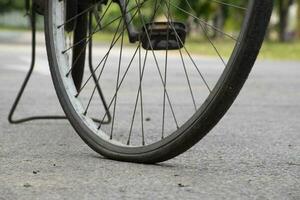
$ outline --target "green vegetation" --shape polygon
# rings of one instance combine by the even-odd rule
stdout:
[[[300,60],[300,40],[294,40],[296,41],[288,42],[265,41],[262,48],[259,56],[261,59],[284,60]],[[193,43],[188,42],[189,44],[188,48],[192,53],[204,56],[217,56],[217,55],[211,44],[206,40],[195,40],[194,38]],[[222,56],[226,57],[230,56],[233,47],[233,43],[228,40],[222,40],[214,40],[213,42],[217,49],[218,49]],[[96,44],[106,43],[110,43],[112,38],[112,33],[102,33],[100,34],[95,34],[94,39]],[[20,31],[25,32],[29,30],[24,28],[19,28],[5,27],[1,26],[0,29],[1,32],[6,31]],[[129,44],[127,39],[123,41]]]
[[[25,31],[23,32],[28,31],[28,27],[16,27],[12,26],[0,25],[0,29],[1,33],[3,31]]]
[[[300,60],[300,40],[295,41],[286,43],[278,42],[268,42],[270,41],[265,42],[262,49],[260,54],[260,58],[267,59],[286,60]]]
[[[280,20],[271,26],[266,37],[267,41],[265,42],[261,51],[260,58],[267,59],[281,59],[300,60],[300,18],[296,19],[298,21],[298,25],[292,33],[287,30],[287,23],[289,11],[292,6],[298,4],[298,16],[300,16],[300,0],[274,0],[274,14],[275,12]],[[173,0],[171,3],[185,10],[193,10],[193,14],[220,30],[230,34],[238,31],[242,22],[238,20],[243,18],[244,11],[227,6],[224,4],[233,4],[241,7],[245,7],[248,1],[232,0],[222,0],[218,1],[212,0],[189,0],[185,1],[177,0]],[[203,35],[203,28],[197,20],[193,19],[188,15],[171,5],[171,12],[174,13],[175,20],[181,21],[185,21],[187,26],[189,37],[187,44],[188,50],[195,54],[206,56],[217,56],[216,51],[210,42]],[[219,31],[204,26],[207,30],[207,35],[224,58],[230,55],[234,45],[233,41],[231,41]],[[24,0],[0,0],[0,15],[14,10],[18,10],[23,13],[25,4]],[[98,43],[103,42],[108,43],[112,38],[113,31],[118,27],[118,19],[105,29],[107,33],[96,34],[94,40]],[[113,4],[101,23],[106,24],[120,15],[118,6]],[[149,21],[155,9],[154,1],[147,1],[142,8],[143,16]],[[164,8],[159,10],[156,16],[158,20],[165,18],[164,13],[167,6],[162,3]],[[5,25],[5,27],[0,27],[0,31],[7,29],[23,30],[25,28],[10,28]],[[202,37],[196,39],[191,36],[202,31]],[[139,20],[134,19],[133,23],[140,27]],[[130,1],[130,7],[134,7],[134,1]],[[223,2],[223,5],[217,2]],[[101,9],[105,10],[105,6]]]
[[[259,58],[263,59],[282,60],[300,60],[300,40],[296,40],[292,42],[283,42],[265,41],[262,48],[260,53]],[[217,56],[216,52],[210,43],[206,40],[199,40],[193,39],[192,42],[187,42],[187,49],[194,54],[203,56],[207,56],[216,57]],[[223,57],[229,57],[231,54],[234,46],[234,42],[227,40],[218,39],[213,41],[215,46]],[[94,38],[96,44],[105,43],[109,43],[113,36],[109,33],[102,33],[100,34],[96,34]],[[128,44],[128,39],[123,41]]]

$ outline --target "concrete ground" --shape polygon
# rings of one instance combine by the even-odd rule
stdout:
[[[281,200],[285,199],[296,200],[300,199],[300,62],[258,61],[246,85],[234,105],[219,124],[202,140],[190,150],[175,159],[156,165],[144,165],[118,162],[105,159],[88,148],[76,134],[67,121],[45,121],[35,122],[19,125],[10,125],[7,121],[7,114],[25,73],[29,60],[28,56],[30,52],[27,45],[23,44],[8,45],[3,43],[0,46],[0,165],[0,200],[29,199],[170,199],[262,199]],[[29,86],[19,111],[20,115],[44,113],[62,114],[49,75],[46,56],[44,47],[40,46],[38,50],[38,68]]]

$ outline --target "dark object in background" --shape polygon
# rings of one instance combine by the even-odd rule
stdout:
[[[186,38],[187,30],[186,32],[186,27],[184,23],[176,22],[168,23],[170,22],[155,22],[153,23],[149,23],[145,25],[145,26],[147,30],[146,31],[144,27],[143,29],[142,36],[142,47],[147,50],[170,50],[181,49],[184,45]]]
[[[33,7],[38,14],[43,15],[45,10],[45,2],[47,1],[43,0],[33,0]],[[26,0],[27,2],[26,4],[30,4],[29,3],[27,3],[31,0]]]

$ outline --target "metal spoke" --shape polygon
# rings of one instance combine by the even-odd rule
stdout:
[[[111,5],[112,1],[107,7],[103,14],[101,18],[97,18],[99,19],[95,22],[97,22],[97,27],[96,25],[95,29],[91,34],[84,38],[80,41],[74,44],[70,47],[62,51],[62,53],[65,53],[71,49],[78,45],[82,42],[88,40],[86,43],[87,44],[93,35],[94,35],[99,32],[103,30],[110,25],[120,19],[122,19],[123,16],[121,15],[117,17],[116,17],[109,22],[108,22],[100,27],[98,27],[99,24],[101,24],[101,22],[108,10]],[[139,7],[140,7],[149,0],[146,0],[141,3],[141,4],[134,6],[124,13],[126,14],[134,10]],[[136,15],[137,11],[136,11],[132,18]],[[131,18],[130,23],[132,20]]]
[[[165,84],[167,87],[167,74],[168,60],[168,56],[169,40],[169,30],[168,28],[167,37],[167,47],[165,55],[165,61],[164,78]],[[161,138],[163,139],[164,138],[165,124],[165,119],[166,103],[166,93],[164,90],[163,95],[163,106],[162,110],[163,108],[162,121],[162,134]],[[166,17],[168,21],[168,24],[170,24],[170,11],[168,6],[168,16]],[[168,2],[169,4],[169,1]]]
[[[87,114],[89,107],[91,103],[93,97],[97,88],[98,85],[100,88],[99,84],[100,78],[104,68],[105,68],[110,52],[110,50],[106,55],[104,61],[104,63],[102,69],[97,78],[95,82],[95,84],[92,94],[89,99],[89,102],[88,103],[84,114]],[[117,30],[114,35],[111,43],[111,47],[115,46],[112,44],[114,44],[119,40],[117,39],[116,38],[117,34],[121,24],[121,20],[118,25]],[[95,76],[95,72],[94,71],[90,73],[92,74],[90,75]],[[103,95],[99,95],[102,97],[103,97]],[[123,32],[124,34],[124,31]],[[95,80],[95,77],[94,78]],[[103,102],[103,99],[102,100]]]
[[[94,31],[86,37],[84,38],[80,41],[75,44],[71,47],[62,51],[62,54],[64,54],[68,51],[75,47],[75,46],[80,44],[81,42],[85,42],[84,46],[85,46],[89,43],[93,36],[94,35],[100,31],[103,30],[114,22],[118,20],[118,19],[122,19],[122,16],[119,16],[114,19],[101,27],[97,27],[100,23],[101,25],[100,21],[97,21],[97,26],[96,26]],[[81,55],[85,52],[83,47],[82,49],[78,55],[77,57],[72,64],[71,68],[70,69],[66,75],[67,76],[69,76],[73,69],[75,65],[78,61]],[[149,0],[144,0],[142,4],[135,6],[127,11],[126,13],[130,12],[138,7],[143,5],[144,3],[148,1]],[[107,6],[107,7],[104,13],[100,19],[102,22],[102,20],[109,8],[112,2]],[[133,16],[134,17],[137,13],[137,11],[136,11]],[[133,18],[129,21],[131,22],[133,19]]]
[[[143,63],[143,67],[141,70],[141,48],[139,48],[139,86],[138,91],[136,97],[134,109],[131,123],[130,128],[127,144],[128,146],[130,143],[130,142],[132,134],[133,126],[135,118],[138,102],[138,101],[140,97],[141,116],[142,135],[142,144],[145,145],[144,123],[143,118],[144,120],[144,117],[143,101],[142,86],[142,82],[146,65],[146,61],[148,56],[148,50],[146,50]],[[153,21],[156,15],[158,10],[161,6],[161,4],[157,4],[158,0],[155,1],[154,12],[151,18],[152,18],[151,21]],[[150,35],[152,34],[151,32]]]
[[[98,2],[94,4],[81,12],[74,16],[69,19],[62,24],[57,26],[57,29],[59,29],[64,26],[70,22],[74,20],[80,16],[92,10],[93,8],[94,10],[94,7],[98,6],[100,2]],[[111,2],[110,5],[112,2],[111,0]]]
[[[247,8],[233,4],[224,2],[222,1],[214,0],[210,0],[212,1],[219,4],[228,6],[233,8],[237,8],[245,11],[247,10]]]
[[[132,134],[133,126],[135,119],[136,112],[138,103],[139,97],[141,98],[141,114],[142,119],[143,119],[143,115],[142,110],[143,110],[142,101],[142,80],[144,75],[145,65],[146,67],[146,62],[148,54],[148,50],[146,50],[146,51],[143,64],[143,68],[141,71],[141,46],[139,46],[139,83],[140,81],[138,91],[136,97],[134,109],[132,118],[130,127],[129,134],[127,142],[127,145],[130,145],[131,138]],[[142,140],[143,145],[145,144],[144,135],[144,131],[143,120],[142,121],[142,132],[143,142]]]
[[[79,90],[76,96],[80,96],[79,95],[86,86],[91,79],[92,79],[93,75],[94,72],[95,74],[97,70],[106,59],[107,57],[110,53],[113,48],[122,35],[122,34],[125,30],[124,28],[122,31],[114,41],[113,39],[113,43],[110,46],[108,51],[101,60],[95,69],[93,73],[91,73],[91,74],[80,89]],[[104,69],[105,66],[105,64],[101,70],[100,75],[100,77]],[[121,19],[118,26],[119,27],[121,23]]]
[[[140,101],[141,117],[141,121],[142,137],[142,145],[145,145],[145,140],[144,123],[144,113],[143,102],[143,98],[142,81],[143,76],[142,78],[141,60],[141,47],[139,50],[139,71],[140,87]]]
[[[70,47],[66,50],[65,50],[61,53],[64,54],[69,50],[73,48],[77,45],[81,44],[83,41],[84,43],[83,47],[84,46],[80,51],[78,55],[75,59],[71,65],[71,66],[67,74],[66,73],[67,78],[72,72],[76,64],[79,60],[79,59],[84,52],[85,54],[85,48],[87,45],[91,40],[93,35],[97,33],[98,31],[97,32],[97,27],[100,23],[101,25],[101,20],[103,19],[108,10],[108,9],[111,5],[111,2],[107,7],[107,8],[101,18],[99,19],[100,21],[97,21],[97,25],[91,34],[90,32],[89,35],[89,36],[81,40],[75,44],[70,48]]]
[[[143,26],[144,27],[147,38],[148,41],[154,58],[157,70],[158,70],[159,76],[163,86],[166,93],[167,101],[168,99],[169,104],[177,129],[179,129],[178,121],[177,120],[175,114],[174,109],[171,102],[168,92],[167,92],[165,83],[163,79],[163,78],[158,62],[157,58],[153,49],[153,47],[150,38],[148,30],[147,30],[145,22],[140,10],[141,9],[138,9],[139,17]],[[134,1],[137,3],[138,3],[137,0]]]
[[[130,67],[131,68],[133,61],[136,56],[137,53],[140,46],[140,42],[134,53],[124,73],[122,77],[119,85],[118,86],[116,91],[111,100],[109,104],[108,108],[109,110],[112,105],[116,96],[122,85],[128,72],[129,72]],[[103,119],[102,121],[104,120],[107,114],[106,112],[104,116],[103,115]],[[101,129],[101,123],[98,128],[99,129]]]
[[[117,40],[112,44],[114,45],[111,45],[108,51],[99,63],[95,68],[94,73],[97,71],[104,60],[106,56],[107,56],[114,46],[121,36],[122,34],[121,32],[117,38]],[[77,97],[79,94],[85,87],[91,79],[92,77],[92,75],[90,75],[86,81],[78,92]],[[102,73],[104,69],[103,67],[100,74],[102,74]],[[137,14],[137,10],[133,16],[133,17]],[[125,31],[126,28],[123,28],[122,32]],[[128,22],[131,23],[133,19],[133,18]],[[119,23],[120,23],[122,19],[120,19]]]
[[[101,18],[96,19],[97,25],[94,29],[94,31],[87,36],[82,39],[66,49],[61,52],[64,54],[75,47],[76,46],[77,46],[83,42],[85,42],[85,46],[89,42],[93,35],[94,35],[99,32],[99,31],[103,29],[100,25],[102,20],[105,16],[109,9],[112,3],[112,2],[111,0],[110,4],[109,4],[101,17]]]
[[[179,50],[180,56],[184,71],[185,75],[188,85],[190,93],[194,107],[195,112],[197,109],[197,107],[195,99],[192,88],[190,80],[188,74],[185,62],[183,56],[181,48],[179,48]],[[168,16],[166,16],[168,20],[168,24],[171,26],[172,26],[170,20],[171,16],[170,15],[170,0],[166,0],[165,2],[166,5],[167,3],[166,1],[168,1],[167,10],[168,10]],[[177,35],[176,36],[176,41],[178,46],[180,46],[179,43],[180,45]],[[174,30],[176,33],[175,34],[179,34],[177,32],[178,31]]]
[[[193,65],[197,71],[202,80],[209,91],[210,92],[212,91],[209,86],[208,83],[204,77],[202,73],[199,69],[196,63],[189,52],[186,48],[183,42],[179,36],[173,24],[171,22],[170,26],[171,24],[171,27],[173,30],[176,36],[176,39],[179,40],[180,43],[183,47],[185,51],[188,55],[189,58],[193,64]]]
[[[216,52],[218,56],[222,62],[225,67],[226,67],[227,64],[221,55],[221,54],[210,38],[208,35],[207,29],[202,25],[204,24],[199,24],[201,28],[205,35],[205,36],[212,46]],[[187,0],[185,0],[188,5],[190,8],[191,10],[192,8],[190,4]]]
[[[171,5],[179,10],[180,10],[185,13],[192,17],[200,22],[199,24],[201,24],[201,23],[206,25],[206,26],[210,27],[216,31],[228,37],[237,42],[238,42],[238,39],[237,39],[231,35],[227,33],[226,33],[214,26],[208,23],[202,19],[201,19],[198,17],[192,14],[184,9],[183,9],[172,3],[169,4]],[[190,8],[193,10],[189,3],[187,2]]]
[[[120,49],[119,61],[118,68],[117,76],[116,89],[116,96],[114,101],[113,114],[112,121],[111,132],[110,139],[114,138],[113,137],[113,134],[115,121],[115,117],[117,104],[118,94],[118,87],[120,79],[120,73],[122,61],[123,49],[124,36],[124,32],[123,30],[122,35]],[[123,27],[125,30],[125,22],[123,22]]]

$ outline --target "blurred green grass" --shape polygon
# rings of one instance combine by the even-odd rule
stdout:
[[[293,60],[300,61],[300,40],[293,41],[284,43],[272,41],[265,41],[259,55],[259,59],[282,60]],[[191,53],[203,56],[215,57],[218,56],[215,49],[210,42],[206,39],[195,39],[187,39],[186,46]],[[234,46],[234,42],[229,40],[220,39],[216,40],[212,40],[215,47],[224,58],[228,58],[231,54],[232,50]],[[110,43],[112,39],[113,35],[112,33],[104,32],[100,34],[95,34],[93,38],[96,44],[106,43]],[[16,31],[25,32],[27,29],[0,27],[0,31]],[[124,43],[130,45],[128,42],[127,36],[125,35]]]
[[[295,40],[297,41],[286,42],[288,43],[273,42],[267,41],[264,43],[260,53],[260,58],[265,59],[284,60],[300,60],[300,40]]]
[[[300,40],[297,40],[285,43],[271,41],[265,41],[260,52],[259,57],[260,59],[283,60],[300,60]],[[191,53],[204,56],[210,56],[214,57],[218,56],[215,49],[209,41],[203,39],[199,40],[195,39],[188,39],[186,43],[187,44],[187,48]],[[218,39],[212,41],[215,47],[223,57],[228,58],[231,54],[235,43],[229,40]],[[95,34],[94,39],[96,43],[106,42],[110,42],[112,38],[112,35],[108,33]]]

